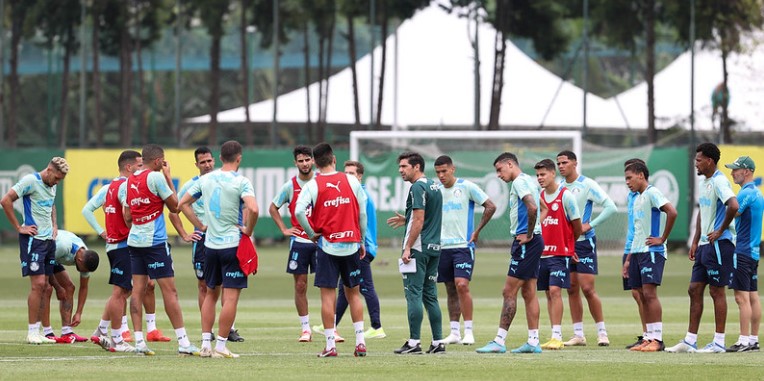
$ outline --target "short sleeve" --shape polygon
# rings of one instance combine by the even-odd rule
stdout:
[[[12,188],[15,192],[19,198],[29,194],[36,179],[35,174],[28,174],[20,179],[18,183],[15,184]]]
[[[475,184],[471,182],[466,182],[469,190],[470,199],[479,205],[483,205],[489,198],[487,194],[479,187]]]
[[[148,187],[150,191],[157,195],[163,200],[167,199],[168,197],[172,196],[173,192],[168,185],[163,174],[157,171],[152,171],[148,176],[147,182]]]
[[[735,196],[732,190],[728,180],[723,176],[714,176],[713,181],[714,191],[719,199],[725,204],[731,198]]]
[[[598,183],[591,179],[587,177],[587,185],[589,190],[587,198],[596,204],[601,206],[605,204],[609,197],[604,191]]]
[[[284,183],[281,188],[278,194],[274,198],[272,202],[278,209],[283,205],[290,202],[291,196],[293,192],[293,186],[291,180]]]
[[[659,208],[669,203],[666,197],[657,188],[651,187],[649,193],[649,197],[652,207]]]
[[[240,185],[240,198],[244,199],[246,197],[255,197],[253,186],[249,179],[243,177],[241,182]]]
[[[577,205],[575,197],[568,191],[563,193],[562,199],[563,205],[567,216],[570,221],[576,220],[581,218],[581,215]]]
[[[426,205],[427,200],[426,199],[426,194],[425,187],[423,182],[417,181],[412,185],[410,190],[412,197],[412,209],[424,209]]]

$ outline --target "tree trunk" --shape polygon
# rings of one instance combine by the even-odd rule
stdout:
[[[64,45],[63,68],[62,76],[61,95],[61,101],[59,113],[59,139],[58,144],[61,149],[65,149],[66,145],[68,129],[67,117],[68,99],[68,89],[70,65],[71,47],[65,41]],[[72,40],[73,36],[72,36],[68,41]]]
[[[138,94],[137,100],[138,102],[138,116],[140,132],[140,140],[142,145],[148,144],[148,125],[145,113],[145,92],[144,75],[142,63],[142,45],[140,29],[141,19],[141,9],[140,2],[136,2],[137,9],[136,12],[136,34],[135,32],[136,49]]]
[[[99,42],[100,20],[99,22],[100,14],[96,11],[100,9],[96,6],[92,6],[93,13],[92,46],[93,62],[92,75],[93,79],[92,82],[94,98],[94,106],[93,123],[96,133],[96,146],[99,148],[103,147],[104,127],[101,120],[101,105],[102,99],[100,77],[100,50]]]
[[[645,78],[647,85],[648,120],[647,123],[648,129],[647,134],[649,144],[655,144],[657,137],[655,126],[655,108],[654,87],[655,65],[655,7],[654,0],[648,0],[645,5],[646,37],[646,69]]]
[[[132,43],[127,21],[120,32],[120,84],[120,144],[125,147],[133,145],[132,136],[132,104],[131,100],[132,94],[132,59],[131,55],[132,51]],[[127,9],[123,8],[124,15],[128,13]]]
[[[331,74],[333,50],[334,34],[336,19],[335,13],[332,13],[328,33],[328,38],[327,51],[325,56],[326,60],[326,64],[324,68],[325,74],[324,82],[325,82],[323,95],[322,108],[321,112],[322,116],[321,122],[320,140],[325,140],[325,134],[327,126],[327,114],[328,106],[329,86],[329,82]]]
[[[722,47],[723,80],[724,87],[723,90],[724,101],[722,103],[722,111],[720,127],[722,130],[723,144],[729,144],[733,143],[731,132],[731,124],[728,113],[728,103],[729,96],[728,79],[727,60],[729,53],[727,47],[723,42]]]
[[[323,115],[322,113],[323,107],[324,79],[326,74],[324,71],[324,54],[325,40],[324,33],[320,33],[318,43],[318,77],[319,81],[318,104],[318,113],[315,132],[316,143],[317,142],[323,141],[323,125],[322,127]]]
[[[311,118],[311,97],[309,89],[310,83],[310,60],[309,37],[308,29],[309,25],[308,21],[306,20],[303,25],[303,35],[304,45],[303,52],[305,77],[304,86],[306,90],[307,124],[309,141],[315,142],[313,135],[313,128]]]
[[[243,93],[245,117],[245,122],[244,126],[246,146],[250,147],[254,145],[254,138],[249,109],[249,80],[250,72],[249,74],[248,56],[249,52],[248,48],[247,29],[247,19],[246,12],[249,5],[249,0],[241,0],[240,32],[241,58],[242,87]]]
[[[347,36],[348,42],[348,48],[352,80],[352,84],[354,107],[355,128],[360,129],[360,112],[358,90],[358,86],[356,62],[356,54],[354,30],[354,19],[352,14],[347,14],[348,32]]]
[[[505,62],[506,42],[506,37],[504,33],[506,18],[504,1],[497,1],[496,7],[497,19],[497,28],[495,40],[494,75],[493,74],[492,92],[490,112],[489,123],[487,127],[488,130],[499,130],[499,117],[501,109],[501,97],[503,89],[503,75]]]
[[[385,74],[386,68],[386,55],[387,51],[386,46],[386,41],[388,30],[388,22],[389,24],[387,7],[384,0],[380,0],[380,5],[382,10],[381,35],[380,40],[382,48],[382,52],[380,66],[380,75],[378,84],[376,113],[375,124],[377,129],[381,129],[381,122],[383,99]]]
[[[10,72],[9,79],[10,85],[8,123],[8,135],[7,146],[10,148],[16,148],[18,140],[17,125],[17,107],[18,101],[21,96],[20,82],[18,73],[19,51],[20,42],[22,37],[24,20],[26,16],[26,11],[25,7],[21,5],[21,0],[11,2],[11,10],[12,24],[11,28],[12,34],[11,41]]]
[[[211,62],[210,67],[210,81],[211,89],[209,101],[210,110],[209,111],[211,117],[210,122],[209,129],[208,144],[211,146],[217,146],[217,129],[218,125],[217,116],[219,109],[219,100],[220,86],[219,82],[220,74],[220,57],[222,33],[216,33],[212,37],[212,41],[210,49],[210,58]]]

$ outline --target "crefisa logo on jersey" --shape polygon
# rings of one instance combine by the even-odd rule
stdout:
[[[325,201],[324,203],[324,207],[338,207],[345,204],[350,204],[350,199],[351,198],[338,196],[334,199]]]
[[[543,221],[542,224],[543,226],[554,225],[554,226],[559,225],[559,221],[558,218],[552,218],[551,216],[547,216]]]

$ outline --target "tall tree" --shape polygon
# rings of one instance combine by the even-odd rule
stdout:
[[[356,67],[356,62],[357,58],[356,49],[355,22],[356,18],[362,15],[367,11],[370,3],[366,0],[341,0],[339,7],[340,12],[346,17],[347,23],[347,31],[344,35],[347,41],[348,45],[349,60],[351,71],[355,129],[360,128],[360,110],[358,90],[358,79]]]
[[[133,144],[132,117],[132,96],[133,92],[132,75],[132,53],[134,45],[130,29],[132,18],[128,2],[119,0],[104,0],[105,2],[102,14],[103,26],[99,34],[101,50],[104,54],[118,57],[119,65],[119,117],[118,121],[119,143],[123,146],[129,146]]]
[[[488,20],[496,30],[496,34],[494,46],[494,69],[490,113],[488,130],[499,130],[499,116],[502,108],[501,99],[504,83],[503,75],[505,68],[506,42],[510,35],[528,38],[532,41],[535,49],[543,59],[550,59],[563,51],[568,43],[568,36],[562,27],[561,20],[566,10],[554,0],[494,0],[487,2],[486,6],[488,15]],[[517,113],[523,110],[512,110]]]
[[[241,0],[240,5],[240,15],[239,32],[241,52],[240,56],[241,60],[242,90],[244,102],[245,120],[244,126],[245,132],[245,141],[247,146],[252,146],[254,143],[254,133],[249,110],[249,104],[250,100],[249,93],[249,78],[251,74],[249,68],[249,54],[248,31],[250,27],[247,15],[250,10],[251,0]]]
[[[191,0],[191,8],[196,9],[196,15],[201,21],[206,28],[211,39],[210,52],[210,61],[209,84],[211,89],[208,100],[210,120],[209,129],[208,144],[212,146],[217,146],[217,132],[218,124],[217,115],[220,109],[221,41],[225,31],[225,21],[226,17],[230,11],[231,0]]]
[[[19,99],[22,95],[18,72],[19,52],[22,39],[24,35],[24,27],[27,20],[27,16],[34,3],[26,0],[10,0],[11,31],[10,58],[10,70],[9,81],[10,85],[8,121],[8,132],[7,145],[11,148],[16,148],[18,141],[18,123],[17,119]]]
[[[719,87],[724,91],[729,91],[728,81],[727,59],[733,52],[742,52],[746,41],[749,40],[753,31],[762,29],[764,25],[764,19],[761,2],[757,0],[727,0],[723,1],[705,0],[695,0],[696,8],[695,33],[697,41],[701,42],[703,48],[719,50],[722,58],[722,80]],[[679,40],[686,43],[695,43],[695,41],[689,41],[689,32],[690,14],[688,2],[667,2],[666,7],[668,16],[677,29]],[[721,102],[721,117],[720,124],[724,144],[733,142],[732,130],[733,121],[729,118],[727,102]]]
[[[100,32],[103,21],[102,14],[105,3],[105,0],[94,0],[91,4],[90,11],[92,19],[92,39],[91,43],[92,59],[92,86],[94,99],[93,116],[93,123],[96,133],[96,147],[100,148],[103,147],[104,128],[101,116],[102,98],[100,68]]]

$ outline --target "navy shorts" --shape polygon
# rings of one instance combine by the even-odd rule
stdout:
[[[23,234],[19,234],[20,259],[22,275],[23,277],[37,275],[52,275],[55,262],[55,240],[38,240],[29,235]]]
[[[247,276],[241,271],[237,255],[237,247],[232,248],[218,249],[206,248],[206,258],[204,270],[204,279],[208,288],[214,288],[222,285],[223,288],[231,288],[240,289],[247,288]]]
[[[292,274],[302,274],[315,273],[317,268],[317,252],[318,246],[314,243],[309,243],[299,242],[293,239],[290,244],[288,263],[286,272]]]
[[[629,278],[623,277],[622,275],[622,280],[623,290],[626,291],[631,290],[631,287],[629,283]],[[630,269],[631,271],[632,266],[636,266],[635,258],[636,257],[632,256],[630,262],[629,270]],[[625,261],[628,255],[628,254],[624,253],[622,259],[622,265],[625,264]]]
[[[707,284],[718,287],[725,287],[731,284],[733,277],[735,261],[734,246],[728,239],[715,241],[698,247],[695,254],[695,261],[692,269],[691,282],[697,282]]]
[[[598,266],[596,246],[596,237],[575,242],[575,251],[579,259],[578,263],[571,261],[570,270],[572,272],[576,272],[584,274],[589,274],[598,275]]]
[[[570,280],[569,263],[572,259],[571,257],[563,256],[551,256],[540,259],[539,271],[537,285],[537,290],[542,291],[546,291],[552,286],[558,287],[564,289],[570,289]]]
[[[57,262],[55,262],[53,266],[53,274],[56,274],[62,272],[66,270],[65,267]]]
[[[132,275],[147,275],[152,279],[158,279],[170,277],[174,277],[174,273],[173,262],[170,251],[170,244],[166,242],[149,247],[129,247],[131,262]]]
[[[474,264],[474,249],[470,247],[462,248],[442,249],[439,262],[437,282],[454,282],[455,277],[464,278],[471,280]]]
[[[644,252],[642,253],[633,253],[631,262],[629,268],[629,286],[633,289],[641,288],[645,284],[661,285],[666,259],[662,253],[650,252]]]
[[[750,256],[739,254],[736,255],[737,263],[735,269],[733,278],[730,287],[734,290],[752,292],[758,291],[757,282],[757,275],[758,261],[752,259]]]
[[[539,261],[544,248],[543,240],[540,234],[535,234],[531,241],[522,245],[515,239],[512,244],[510,265],[507,275],[522,280],[537,279],[539,272]]]
[[[109,283],[129,291],[132,291],[132,273],[130,251],[127,246],[109,251],[107,253],[110,265],[110,272]]]
[[[319,248],[317,249],[317,264],[314,282],[314,286],[321,288],[337,288],[338,284],[338,280],[342,279],[342,284],[347,287],[352,288],[359,285],[361,280],[360,261],[360,251],[348,256],[337,256],[328,254]]]
[[[192,262],[195,272],[196,278],[199,280],[204,280],[205,251],[206,247],[204,246],[205,240],[205,233],[197,232],[200,233],[202,238],[200,240],[193,243],[193,255]]]

